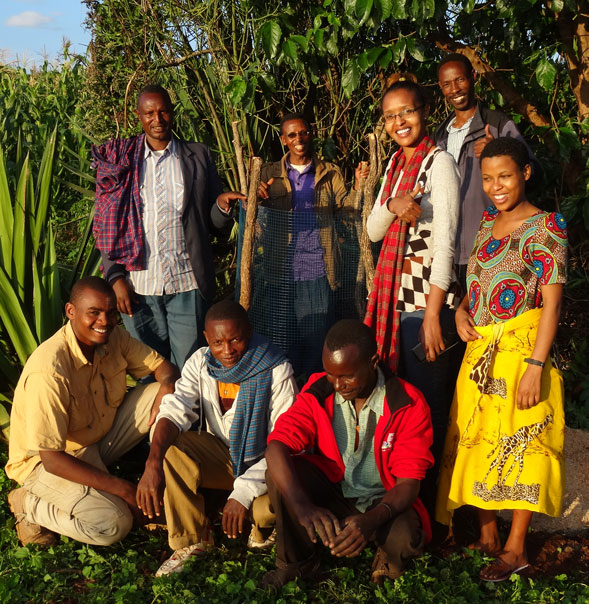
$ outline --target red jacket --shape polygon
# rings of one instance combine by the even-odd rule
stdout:
[[[429,407],[420,391],[400,378],[391,375],[387,377],[384,413],[377,422],[374,440],[374,451],[378,470],[385,489],[389,490],[395,485],[396,477],[422,480],[427,469],[433,465],[433,457],[430,451],[433,438],[433,432]],[[268,439],[282,442],[295,454],[305,453],[306,457],[321,469],[332,482],[337,483],[344,479],[345,468],[332,426],[334,403],[334,390],[323,372],[312,375],[292,406],[278,418]],[[419,515],[428,541],[431,539],[431,526],[428,514],[422,502],[417,498],[413,506]]]

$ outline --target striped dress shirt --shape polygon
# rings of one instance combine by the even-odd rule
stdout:
[[[184,184],[177,142],[173,137],[167,147],[160,151],[154,151],[146,144],[140,179],[140,194],[142,202],[142,218],[145,235],[146,269],[129,273],[129,278],[136,292],[143,295],[159,295],[186,292],[197,288],[197,283],[186,247],[181,217],[184,194]]]

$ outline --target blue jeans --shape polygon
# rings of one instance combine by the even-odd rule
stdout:
[[[185,362],[199,347],[206,345],[203,333],[204,327],[204,318],[209,306],[207,302],[197,289],[182,293],[148,296],[136,294],[137,300],[133,307],[133,316],[122,314],[123,323],[132,336],[155,349],[160,354],[182,369]]]
[[[399,368],[399,375],[420,390],[423,394],[430,408],[433,428],[433,444],[431,449],[436,464],[427,474],[422,484],[422,499],[430,511],[430,507],[435,501],[435,492],[439,463],[443,450],[449,411],[465,346],[460,342],[450,350],[440,356],[433,362],[420,362],[411,350],[419,341],[419,331],[422,325],[425,311],[401,312],[400,337],[401,354]],[[440,313],[440,322],[444,338],[449,346],[459,339],[456,330],[454,317],[455,312],[444,305]]]

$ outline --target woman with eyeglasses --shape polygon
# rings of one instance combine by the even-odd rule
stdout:
[[[422,391],[431,409],[434,432],[433,453],[437,463],[443,447],[448,413],[459,364],[453,357],[457,350],[453,345],[458,341],[454,320],[454,308],[459,303],[458,288],[454,271],[454,255],[459,203],[459,173],[454,160],[450,154],[437,148],[427,132],[428,104],[423,90],[410,74],[390,77],[381,105],[386,132],[399,147],[393,154],[388,164],[379,194],[367,222],[368,235],[373,242],[383,241],[372,290],[369,295],[365,323],[375,329],[381,360],[394,371]],[[422,484],[422,498],[427,507],[433,510],[437,464]]]

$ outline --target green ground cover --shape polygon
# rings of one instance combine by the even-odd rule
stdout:
[[[6,502],[6,495],[14,485],[1,470],[0,475],[0,603],[69,604],[101,603],[126,604],[164,603],[169,604],[210,603],[271,603],[276,602],[359,603],[370,602],[436,604],[566,603],[571,604],[589,603],[589,586],[586,578],[577,573],[547,577],[524,578],[517,576],[501,584],[482,583],[478,579],[478,573],[485,560],[478,554],[465,556],[456,552],[444,558],[435,552],[427,553],[414,562],[400,579],[378,587],[367,581],[373,554],[367,550],[356,560],[335,560],[325,554],[324,573],[318,581],[309,584],[304,581],[290,582],[278,595],[262,591],[257,586],[263,573],[273,567],[273,556],[247,552],[243,544],[236,544],[222,537],[219,546],[204,559],[193,561],[182,574],[156,579],[152,576],[164,555],[168,555],[165,530],[135,529],[123,542],[107,547],[92,547],[63,537],[57,546],[44,550],[36,546],[20,547],[14,529],[14,521]],[[3,444],[0,451],[0,465],[5,466],[7,449]]]

